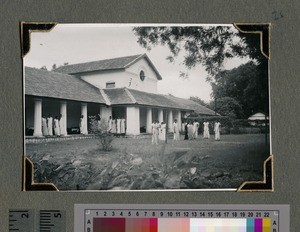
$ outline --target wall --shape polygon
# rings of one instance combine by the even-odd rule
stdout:
[[[125,70],[117,70],[111,71],[95,72],[80,74],[81,79],[87,82],[100,88],[106,88],[106,82],[115,82],[115,88],[121,88],[125,87],[152,93],[157,93],[157,79],[156,74],[149,65],[145,59],[142,59],[137,62]],[[145,73],[146,78],[141,82],[139,74],[142,69]]]
[[[152,93],[157,93],[157,83],[158,81],[156,73],[153,70],[149,65],[145,58],[143,58],[126,69],[126,73],[132,78],[132,82],[130,88],[139,90]],[[143,70],[146,76],[144,81],[140,81],[140,71]]]

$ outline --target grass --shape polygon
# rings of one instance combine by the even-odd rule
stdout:
[[[186,189],[219,188],[237,188],[245,181],[262,180],[263,174],[263,162],[270,154],[269,148],[264,143],[264,135],[260,134],[223,135],[220,141],[216,141],[212,138],[205,139],[173,141],[170,136],[167,144],[151,145],[151,139],[145,139],[115,138],[113,142],[113,150],[108,152],[101,151],[97,139],[77,140],[39,144],[26,144],[26,153],[36,165],[36,169],[42,169],[42,171],[36,170],[38,181],[54,182],[60,190],[85,189],[99,190],[104,189],[177,189],[182,188]]]

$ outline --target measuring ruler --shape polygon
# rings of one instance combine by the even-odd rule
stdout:
[[[33,231],[41,232],[66,232],[66,214],[64,210],[40,210],[38,214],[38,221],[39,222],[35,223],[35,218],[34,210],[30,209],[26,210],[9,210],[9,232],[35,232]],[[37,225],[38,230],[35,230],[35,224]]]
[[[61,210],[40,210],[39,213],[39,232],[65,232],[66,228],[66,224],[65,226],[66,220],[66,216],[65,211]]]
[[[9,210],[9,231],[12,232],[16,231],[21,232],[33,232],[34,230],[34,211],[32,210]]]
[[[183,232],[216,231],[221,232],[225,231],[260,232],[285,232],[289,231],[289,206],[259,205],[166,205],[99,205],[91,204],[83,205],[77,204],[74,209],[74,232],[112,232],[126,232],[139,231],[156,232],[160,231],[167,232]]]

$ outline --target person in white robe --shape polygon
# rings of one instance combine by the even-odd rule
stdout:
[[[42,132],[43,136],[48,136],[48,135],[47,120],[45,116],[42,116]]]
[[[85,119],[83,115],[81,115],[80,120],[79,126],[80,128],[80,134],[87,134],[87,130],[86,126],[87,126],[85,122]]]
[[[59,136],[60,136],[60,130],[58,116],[56,116],[54,120],[54,135]]]
[[[166,140],[166,123],[165,122],[161,122],[160,127],[159,140],[164,141]]]
[[[220,122],[215,122],[214,127],[215,136],[215,140],[218,140],[216,141],[220,140],[220,124],[221,126]]]
[[[196,138],[197,140],[198,136],[199,122],[195,121],[194,120],[193,127],[193,136],[195,140]]]
[[[53,135],[53,119],[51,115],[49,115],[47,119],[47,125],[48,131],[48,135],[51,136]]]
[[[177,119],[175,119],[173,125],[173,131],[174,135],[173,139],[176,141],[180,140],[179,128],[178,124]]]
[[[193,125],[190,121],[187,126],[188,130],[188,136],[189,140],[190,140],[194,139],[193,134]]]
[[[209,139],[210,138],[209,127],[209,122],[205,122],[203,123],[204,127],[203,132],[204,130],[203,134],[203,138],[205,138]]]

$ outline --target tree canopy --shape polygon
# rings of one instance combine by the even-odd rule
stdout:
[[[135,27],[133,30],[138,39],[137,42],[143,47],[149,50],[156,45],[164,45],[168,47],[170,51],[170,55],[166,58],[172,63],[182,50],[184,53],[184,63],[187,68],[191,68],[201,63],[205,68],[209,75],[209,80],[212,80],[222,69],[226,58],[240,57],[244,57],[248,56],[252,59],[256,60],[259,65],[262,62],[263,58],[260,52],[259,45],[259,36],[251,34],[244,34],[229,26],[189,26],[187,27],[170,26],[166,27]]]
[[[240,111],[236,111],[237,117],[242,118],[247,118],[251,115],[258,112],[265,112],[265,105],[268,100],[268,80],[261,77],[259,68],[257,70],[257,65],[253,62],[249,62],[234,69],[221,71],[216,77],[216,81],[212,85],[213,92],[212,94],[214,99],[216,99],[217,103],[222,99],[229,97],[235,100],[241,107]],[[218,104],[216,109],[220,114],[218,106],[221,104]]]

